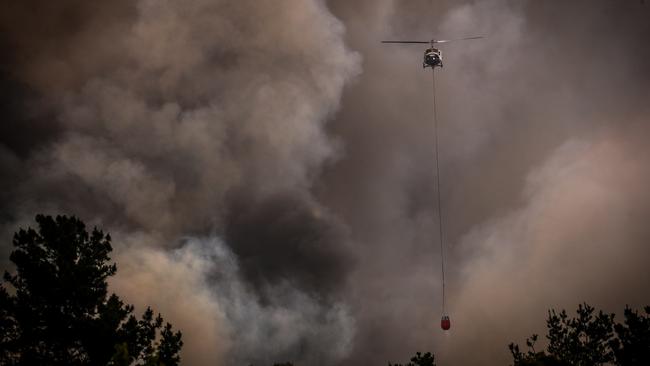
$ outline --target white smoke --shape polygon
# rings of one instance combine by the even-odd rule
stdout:
[[[354,322],[345,303],[324,304],[318,299],[293,287],[289,281],[266,287],[262,296],[251,288],[243,278],[237,259],[227,246],[217,238],[188,238],[180,248],[168,252],[154,247],[142,246],[140,240],[134,241],[134,247],[119,252],[116,259],[119,264],[118,275],[111,281],[111,289],[137,305],[138,311],[148,304],[156,304],[155,309],[174,324],[183,324],[184,345],[183,360],[196,365],[268,364],[273,362],[290,361],[300,364],[325,365],[336,363],[349,352],[354,334]]]

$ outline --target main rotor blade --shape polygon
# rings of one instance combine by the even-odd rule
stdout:
[[[442,43],[446,43],[454,41],[469,40],[485,38],[484,36],[474,36],[472,37],[468,37],[455,39],[441,40],[421,41],[409,41],[395,40],[381,41],[381,43],[392,43],[413,44],[421,44]]]
[[[429,41],[394,41],[390,40],[388,41],[381,41],[381,43],[396,43],[413,44],[428,44],[431,42]]]
[[[444,40],[434,40],[431,42],[436,43],[445,43],[455,41],[465,40],[480,39],[485,37],[483,36],[475,36],[473,37],[468,37],[456,39]]]

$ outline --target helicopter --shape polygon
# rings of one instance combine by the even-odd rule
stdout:
[[[429,67],[434,68],[437,66],[443,68],[442,57],[442,52],[438,49],[434,47],[434,44],[451,42],[453,41],[468,40],[484,38],[483,36],[475,36],[473,37],[468,37],[456,39],[443,40],[439,40],[433,39],[429,41],[395,41],[397,40],[380,41],[383,43],[390,43],[413,44],[430,44],[430,48],[427,48],[424,53],[423,68]]]
[[[422,44],[431,44],[424,52],[423,65],[424,70],[429,66],[432,70],[433,98],[433,124],[435,140],[435,162],[437,181],[437,194],[438,212],[440,243],[440,247],[442,290],[442,316],[440,326],[442,330],[447,331],[451,328],[451,321],[445,310],[445,262],[443,254],[444,250],[442,210],[440,188],[440,171],[438,163],[438,138],[436,112],[435,83],[435,67],[443,68],[442,55],[440,50],[433,46],[438,43],[445,43],[455,41],[485,38],[482,36],[475,36],[463,38],[444,40],[439,40],[433,39],[429,41],[412,41],[394,40],[382,41],[382,43]]]

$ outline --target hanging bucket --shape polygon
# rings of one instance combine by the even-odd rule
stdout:
[[[445,315],[443,315],[441,321],[441,328],[446,331],[450,329],[450,325],[451,325],[449,316]]]

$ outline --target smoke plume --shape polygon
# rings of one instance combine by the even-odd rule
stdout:
[[[401,361],[417,351],[434,351],[439,364],[495,365],[508,363],[507,344],[543,330],[546,308],[573,308],[583,300],[609,311],[650,303],[647,286],[650,231],[645,221],[650,211],[648,156],[650,75],[650,8],[635,1],[583,0],[562,3],[538,1],[397,1],[291,0],[281,1],[163,0],[114,1],[103,5],[71,0],[47,4],[30,0],[8,4],[0,15],[0,226],[3,267],[7,266],[11,232],[30,223],[36,213],[73,214],[112,233],[119,272],[109,286],[140,310],[150,304],[184,333],[183,363],[191,365],[269,364],[288,361],[301,365],[367,365]],[[441,45],[445,66],[435,72],[448,304],[453,329],[444,335],[439,329],[441,300],[440,251],[432,122],[432,79],[421,67],[423,46],[380,44],[381,39],[457,38],[485,34],[485,39]]]
[[[321,1],[253,2],[200,1],[147,1],[117,2],[97,7],[76,0],[45,7],[36,2],[15,3],[3,15],[4,43],[9,51],[3,75],[3,86],[22,92],[5,106],[9,122],[2,139],[3,189],[3,238],[38,212],[74,214],[113,233],[120,273],[111,286],[124,293],[127,301],[157,306],[184,333],[187,345],[182,359],[189,364],[267,363],[280,358],[310,364],[332,364],[347,354],[355,327],[340,292],[353,262],[345,226],[312,196],[311,188],[324,164],[336,160],[340,144],[322,128],[339,107],[343,86],[359,72],[359,55],[347,49],[342,39],[344,28]],[[205,239],[183,240],[196,235]]]

